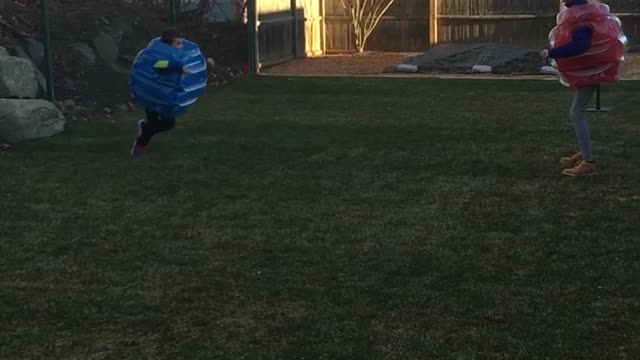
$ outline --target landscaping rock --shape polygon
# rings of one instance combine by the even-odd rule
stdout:
[[[118,59],[119,49],[117,44],[115,40],[109,35],[103,32],[101,32],[93,39],[93,43],[97,52],[99,57],[107,64],[111,65],[115,63]]]
[[[84,43],[80,43],[71,45],[71,52],[73,63],[85,68],[94,66],[96,63],[96,55],[93,49],[88,45]]]
[[[5,48],[0,46],[0,61],[1,61],[9,57],[10,56],[8,52]]]
[[[34,66],[31,61],[25,59],[9,56],[0,60],[0,98],[35,98],[38,91],[38,84],[36,78],[36,74]]]
[[[44,100],[2,99],[0,99],[0,141],[11,144],[15,144],[25,140],[49,137],[59,133],[63,131],[66,122],[64,117],[54,104]]]
[[[414,73],[418,71],[418,66],[414,65],[406,64],[400,64],[398,65],[397,65],[395,70],[398,72]]]
[[[40,66],[44,59],[45,53],[43,44],[36,40],[31,38],[25,38],[25,49],[28,55],[32,61],[36,66]]]

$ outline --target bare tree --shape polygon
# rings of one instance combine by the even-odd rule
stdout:
[[[356,48],[359,53],[363,52],[365,48],[367,40],[378,24],[381,19],[395,1],[396,0],[342,0],[342,4],[352,25],[356,39]]]

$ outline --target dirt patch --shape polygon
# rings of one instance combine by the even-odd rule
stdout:
[[[368,52],[363,54],[348,54],[330,55],[322,57],[301,59],[292,61],[288,63],[263,69],[263,73],[269,75],[382,75],[385,68],[402,63],[402,60],[411,53],[398,53]],[[626,55],[626,63],[624,71],[623,79],[634,80],[640,80],[640,52]],[[483,74],[482,78],[505,77],[505,75],[499,75]],[[396,75],[399,76],[408,76],[406,75]],[[469,75],[473,77],[479,76]]]

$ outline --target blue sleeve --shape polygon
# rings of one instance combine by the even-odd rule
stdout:
[[[592,32],[591,28],[585,26],[577,29],[574,33],[571,42],[562,46],[550,49],[549,52],[549,57],[553,59],[565,58],[577,56],[582,54],[589,50],[591,46],[592,36]]]

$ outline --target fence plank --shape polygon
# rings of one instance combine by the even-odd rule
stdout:
[[[553,26],[558,9],[559,1],[553,0],[397,0],[380,23],[367,43],[367,50],[380,51],[421,51],[426,49],[430,43],[441,42],[495,42],[527,47],[535,47],[546,46],[548,33]],[[355,47],[353,32],[340,0],[323,0],[326,11],[325,25],[326,52],[342,52],[353,51]],[[620,14],[624,24],[624,29],[632,44],[640,43],[640,1],[618,0],[608,0],[612,12]],[[438,11],[437,26],[433,26],[434,17],[429,15],[434,8]]]
[[[267,66],[289,60],[295,58],[296,54],[296,38],[295,34],[298,30],[295,21],[295,17],[291,7],[291,0],[259,0],[257,3],[259,25],[258,38],[258,45],[260,62],[262,66]]]
[[[396,0],[372,34],[367,43],[367,50],[386,51],[422,51],[429,45],[429,0]],[[325,0],[326,52],[349,52],[355,50],[355,40],[352,27],[343,7],[342,0]]]

